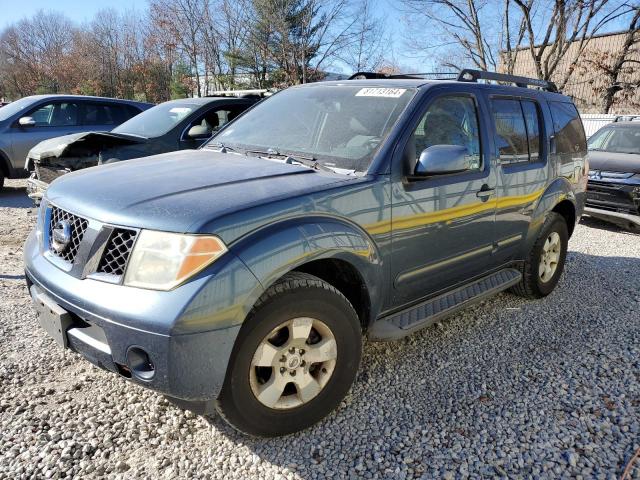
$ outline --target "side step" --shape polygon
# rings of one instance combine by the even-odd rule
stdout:
[[[497,272],[438,296],[420,304],[382,318],[373,323],[369,331],[369,339],[383,341],[399,339],[432,324],[438,320],[458,310],[502,291],[518,283],[522,278],[521,272],[514,268],[506,268]]]

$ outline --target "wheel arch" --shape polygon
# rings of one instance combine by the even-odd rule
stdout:
[[[576,223],[577,219],[576,212],[576,207],[574,203],[567,199],[562,200],[553,207],[552,211],[558,213],[564,218],[567,225],[569,239],[571,237],[575,228]]]
[[[536,238],[539,230],[549,212],[555,212],[561,214],[567,221],[567,225],[570,235],[573,232],[577,218],[576,214],[577,210],[577,201],[572,186],[566,178],[558,178],[550,183],[542,194],[533,213],[532,220],[532,238]]]
[[[270,225],[232,245],[229,249],[240,258],[259,281],[263,292],[289,272],[296,271],[312,274],[332,285],[350,301],[358,313],[361,323],[366,327],[380,310],[382,305],[384,288],[382,259],[377,246],[369,236],[358,226],[346,220],[330,217],[319,216],[293,219]]]
[[[0,173],[2,173],[3,174],[5,178],[10,178],[12,170],[11,167],[8,156],[5,153],[5,152],[0,149]]]

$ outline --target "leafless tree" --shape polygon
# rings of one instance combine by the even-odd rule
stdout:
[[[633,7],[633,14],[629,23],[620,48],[615,51],[606,51],[599,49],[591,49],[586,52],[586,58],[583,63],[582,69],[587,76],[592,77],[595,71],[597,77],[606,79],[601,85],[596,86],[596,91],[601,97],[600,105],[602,113],[609,113],[613,106],[623,100],[629,108],[640,108],[640,81],[638,73],[640,69],[640,5]]]
[[[629,12],[629,5],[625,2],[617,2],[611,10],[605,11],[606,7],[610,4],[610,0],[554,0],[550,15],[546,15],[546,20],[540,24],[543,34],[542,38],[538,38],[535,33],[537,25],[534,20],[533,9],[537,2],[533,0],[513,0],[522,13],[522,20],[527,33],[528,51],[535,67],[537,77],[542,79],[551,80],[562,61],[566,64],[560,77],[555,79],[560,89],[564,88],[575,70],[577,64],[593,36],[599,32],[612,21]]]
[[[351,14],[355,17],[356,21],[354,25],[355,34],[351,42],[342,49],[339,53],[340,60],[349,67],[353,72],[364,71],[376,71],[382,67],[388,52],[388,45],[392,42],[386,32],[383,19],[375,15],[372,10],[372,4],[371,0],[359,0],[355,5]]]
[[[441,63],[446,67],[459,69],[463,66],[457,62],[463,61],[466,67],[470,65],[482,70],[495,70],[497,66],[497,43],[487,32],[494,30],[495,18],[492,23],[482,17],[484,12],[491,4],[491,0],[401,0],[401,5],[407,16],[414,19],[414,27],[419,24],[419,28],[413,28],[410,33],[422,42],[421,47],[414,42],[412,46],[418,50],[422,47],[426,52],[429,47],[433,47],[435,32],[435,42],[437,47],[453,47],[459,55],[448,55]],[[429,42],[425,42],[425,31],[431,38]]]

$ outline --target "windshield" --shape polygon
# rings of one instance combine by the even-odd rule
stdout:
[[[19,100],[12,102],[5,106],[0,109],[0,121],[4,121],[15,114],[26,109],[32,105],[33,105],[34,101],[33,97],[26,97]]]
[[[327,167],[359,171],[366,171],[376,150],[381,144],[414,94],[415,89],[395,88],[378,88],[355,86],[316,86],[287,89],[260,103],[214,137],[212,144],[221,143],[232,148],[237,147],[246,150],[270,151],[282,154],[298,155],[313,159]]]
[[[618,153],[640,154],[640,125],[637,127],[614,127],[604,128],[595,133],[588,141],[588,146],[589,150],[613,152]]]
[[[168,132],[182,120],[188,116],[198,108],[198,105],[180,102],[174,102],[170,101],[153,107],[139,114],[127,121],[112,130],[112,132],[117,133],[127,134],[150,138],[161,136]]]

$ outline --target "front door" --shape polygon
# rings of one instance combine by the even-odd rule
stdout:
[[[406,140],[401,168],[394,167],[392,182],[392,254],[391,265],[394,294],[392,307],[414,301],[477,276],[490,268],[496,205],[495,198],[496,178],[491,164],[482,103],[472,92],[458,91],[436,94],[427,100],[425,109]],[[440,172],[432,175],[411,176],[423,150],[436,145],[464,146],[467,169],[463,171]]]
[[[20,126],[17,120],[11,130],[11,138],[13,157],[16,162],[15,167],[23,167],[29,150],[41,141],[75,132],[82,131],[78,106],[76,102],[62,101],[55,101],[42,104],[24,115],[33,118],[36,124],[29,126]]]

